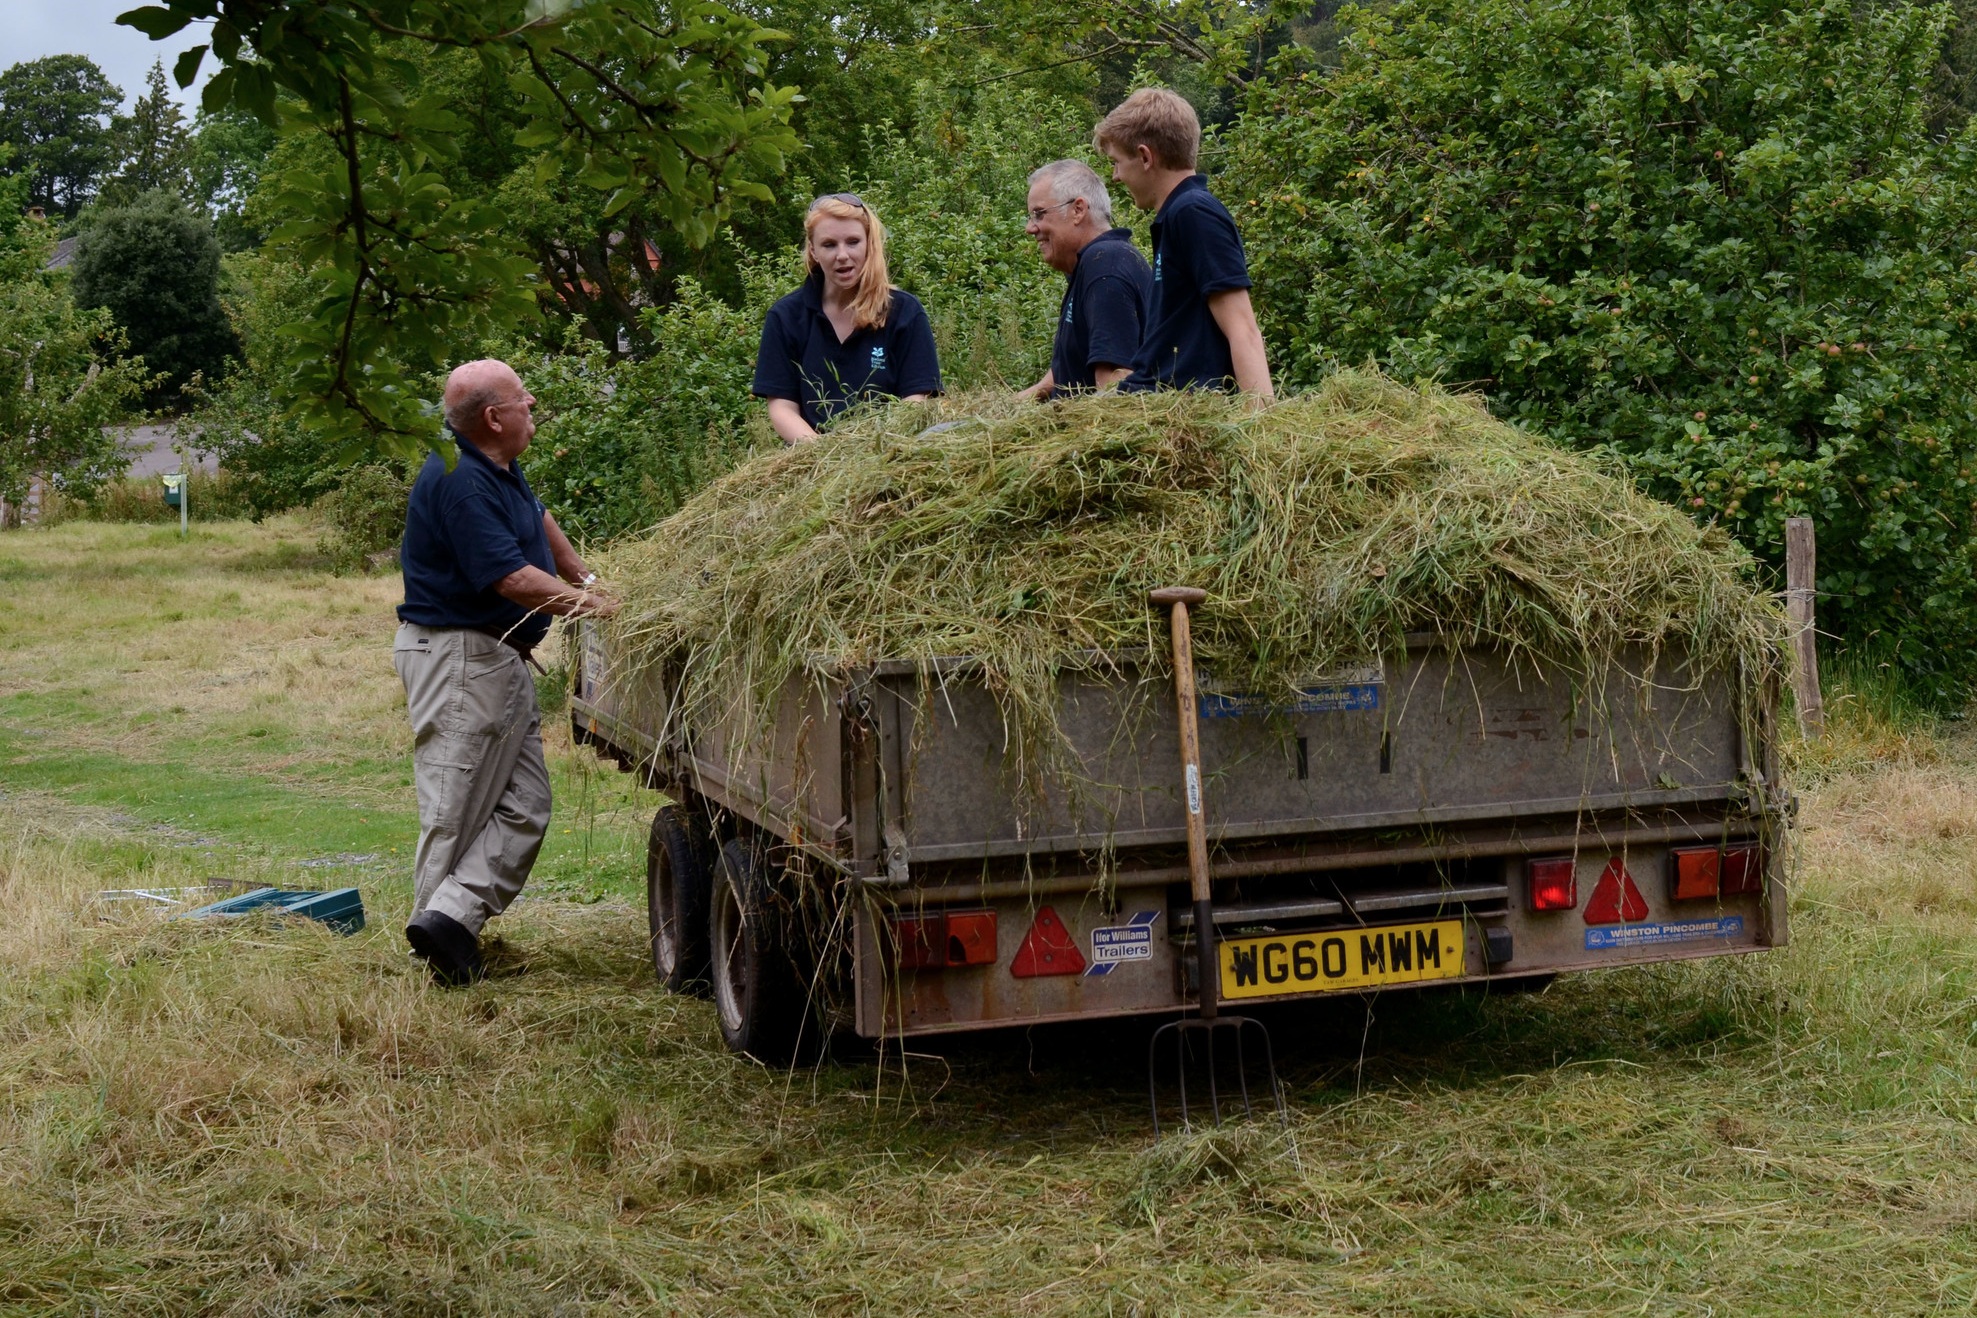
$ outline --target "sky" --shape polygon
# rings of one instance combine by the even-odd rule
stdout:
[[[83,54],[92,59],[124,94],[126,108],[144,92],[146,76],[153,62],[163,57],[169,88],[190,115],[197,103],[198,86],[181,92],[171,77],[174,60],[182,50],[207,43],[207,24],[197,22],[161,42],[154,42],[136,30],[116,25],[116,16],[142,4],[147,0],[0,0],[0,68],[55,54]],[[201,83],[214,67],[210,55],[202,69]]]

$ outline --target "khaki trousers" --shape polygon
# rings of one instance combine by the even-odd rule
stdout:
[[[551,792],[540,739],[540,712],[531,672],[517,651],[493,637],[472,630],[400,624],[395,640],[393,662],[404,686],[415,740],[414,765],[421,826],[415,861],[415,914],[429,908],[452,918],[476,934],[521,892],[541,846],[551,813]]]

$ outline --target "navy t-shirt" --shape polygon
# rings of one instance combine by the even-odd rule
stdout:
[[[1096,388],[1096,364],[1131,368],[1137,360],[1152,288],[1151,268],[1132,243],[1129,230],[1115,227],[1087,243],[1068,279],[1060,310],[1050,368],[1057,392]]]
[[[920,302],[909,293],[894,288],[885,326],[859,328],[841,342],[823,310],[823,272],[814,270],[800,289],[776,301],[765,318],[752,386],[755,396],[797,401],[804,421],[818,429],[854,403],[868,398],[940,393],[941,380],[931,325]]]
[[[1182,181],[1164,201],[1152,225],[1153,289],[1147,330],[1132,376],[1122,383],[1122,390],[1139,391],[1161,388],[1232,389],[1234,370],[1229,341],[1215,322],[1207,302],[1209,294],[1251,286],[1242,244],[1230,212],[1208,192],[1205,179],[1198,174]]]
[[[533,613],[492,589],[496,582],[529,564],[555,575],[555,566],[544,521],[545,509],[529,487],[518,460],[502,470],[475,446],[454,436],[459,455],[451,473],[439,452],[429,454],[409,496],[405,534],[400,551],[406,601],[397,610],[400,620],[424,626],[469,628],[505,637],[518,648],[530,649],[547,635],[551,620],[547,614]]]

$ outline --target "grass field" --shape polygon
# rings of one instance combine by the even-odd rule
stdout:
[[[641,836],[655,800],[550,735],[558,815],[531,893],[498,923],[497,977],[464,993],[432,991],[400,942],[415,825],[403,715],[388,652],[395,578],[330,577],[312,557],[314,528],[279,522],[175,530],[79,523],[0,536],[0,1310],[8,1313],[1359,1314],[1916,1314],[1977,1308],[1977,746],[1953,732],[1877,721],[1840,701],[1831,741],[1798,755],[1805,799],[1790,948],[1769,956],[1569,978],[1534,996],[1392,995],[1274,1017],[1293,1119],[1151,1141],[1144,1109],[1143,1033],[1133,1028],[1032,1031],[781,1075],[724,1053],[707,1004],[660,993],[642,959]],[[362,888],[372,926],[354,938],[270,923],[214,928],[116,914],[92,900],[100,890],[221,879]]]

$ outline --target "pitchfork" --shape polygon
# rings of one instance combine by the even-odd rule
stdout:
[[[1154,608],[1169,607],[1185,794],[1187,843],[1197,963],[1198,1015],[1165,1023],[1154,1032],[1149,1044],[1149,1092],[1156,1140],[1160,1135],[1158,1053],[1163,1036],[1173,1035],[1181,1121],[1184,1127],[1190,1124],[1187,1076],[1191,1042],[1205,1047],[1209,1102],[1215,1125],[1222,1121],[1217,1062],[1217,1035],[1233,1046],[1236,1078],[1245,1117],[1252,1116],[1244,1037],[1253,1029],[1261,1042],[1269,1091],[1281,1120],[1288,1117],[1277,1077],[1269,1032],[1254,1018],[1218,1013],[1219,971],[1207,851],[1189,608],[1206,600],[1206,592],[1196,588],[1175,586],[1151,590],[1149,599]]]

